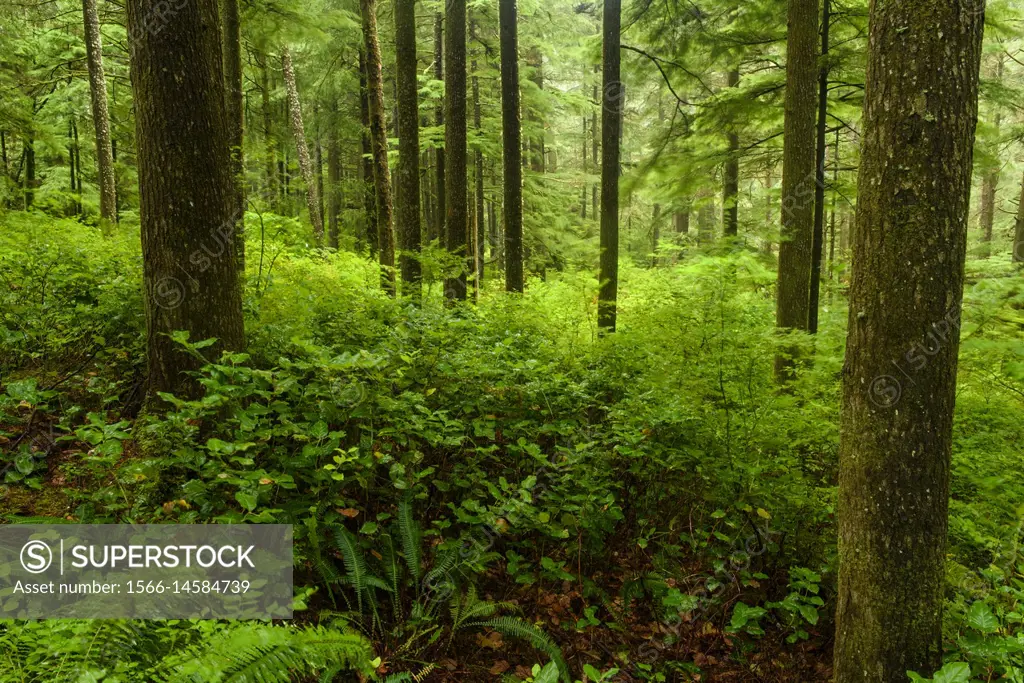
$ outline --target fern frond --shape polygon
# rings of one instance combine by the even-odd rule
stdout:
[[[407,496],[398,504],[397,518],[403,554],[411,576],[418,583],[422,577],[421,554],[422,535],[419,527],[414,517],[411,501]]]
[[[518,638],[526,641],[534,648],[548,655],[558,668],[561,679],[566,683],[571,683],[570,671],[560,649],[550,636],[538,627],[518,617],[502,616],[491,620],[471,623],[465,626],[476,626],[490,628],[506,636]]]
[[[347,581],[356,593],[358,611],[363,614],[364,597],[369,591],[369,574],[365,558],[354,536],[346,529],[342,527],[337,527],[333,536],[338,549],[341,553],[347,576]]]

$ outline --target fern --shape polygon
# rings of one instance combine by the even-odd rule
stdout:
[[[338,548],[342,554],[343,563],[346,569],[348,583],[356,592],[358,611],[363,614],[364,598],[369,592],[369,584],[368,580],[369,574],[365,558],[354,536],[347,530],[339,526],[335,531],[334,537]]]
[[[549,656],[558,668],[561,679],[566,683],[571,683],[570,671],[560,649],[547,633],[519,617],[503,616],[491,620],[466,624],[467,627],[474,626],[490,628],[506,636],[518,638],[525,640],[533,647]]]
[[[411,576],[415,582],[419,582],[422,576],[421,559],[421,533],[413,515],[412,504],[407,496],[398,504],[397,518],[403,553]]]

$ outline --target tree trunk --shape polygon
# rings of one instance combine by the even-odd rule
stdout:
[[[278,173],[276,169],[276,145],[273,134],[272,127],[273,119],[270,101],[269,62],[268,56],[264,55],[260,70],[260,82],[265,154],[265,199],[273,211],[278,211],[278,197],[279,193],[278,182]]]
[[[90,85],[91,105],[96,142],[101,224],[105,229],[109,224],[117,222],[116,191],[106,87],[102,61],[102,44],[96,0],[83,0],[84,29]]]
[[[738,233],[738,209],[739,157],[740,151],[738,134],[736,128],[739,124],[734,120],[730,120],[727,135],[728,153],[723,170],[723,238],[736,237]],[[738,86],[740,74],[738,67],[729,71],[727,78],[727,84],[731,89]]]
[[[1021,181],[1021,191],[1015,221],[1014,239],[1011,253],[1012,263],[1024,264],[1024,180]]]
[[[321,118],[318,103],[314,108],[315,132],[315,141],[313,159],[314,176],[317,188],[318,207],[321,223],[325,224],[325,201],[323,167],[323,148],[320,122]]]
[[[35,163],[36,159],[35,148],[35,141],[31,131],[27,136],[24,142],[24,149],[23,153],[25,160],[25,169],[26,171],[24,185],[24,210],[29,210],[34,205],[34,191],[36,183],[36,174]]]
[[[522,173],[522,145],[518,53],[517,0],[499,0],[499,24],[502,104],[503,170],[503,205],[502,210],[504,242],[506,292],[524,292]]]
[[[81,155],[81,149],[76,121],[72,119],[73,148],[74,160],[72,167],[72,171],[75,177],[76,210],[77,214],[82,215],[82,188]]]
[[[359,55],[360,108],[362,124],[361,144],[362,156],[361,175],[362,173],[364,207],[366,224],[365,236],[368,242],[371,257],[376,259],[378,248],[378,216],[374,183],[372,149],[370,131],[370,114],[365,53],[365,49],[360,48]]]
[[[443,145],[435,149],[436,223],[432,239],[438,239],[441,245],[446,245],[445,231],[446,209],[445,202],[446,198],[445,177],[445,151]],[[438,81],[444,81],[444,54],[443,50],[444,32],[444,19],[442,13],[436,12],[434,22],[434,78]],[[439,100],[435,110],[435,125],[440,129],[444,124],[444,102]]]
[[[222,52],[226,111],[235,193],[234,203],[236,219],[234,233],[237,265],[240,272],[244,274],[245,268],[245,228],[244,223],[246,204],[246,195],[243,156],[243,135],[244,121],[240,23],[238,9],[238,0],[221,0],[222,17],[223,45]]]
[[[991,254],[991,246],[996,206],[996,194],[999,182],[1000,168],[997,162],[993,167],[986,169],[983,178],[980,208],[981,240],[982,244],[981,253],[982,258],[989,258]],[[1003,55],[999,54],[992,75],[996,81],[1001,81],[1003,69]],[[998,138],[1001,122],[1001,115],[997,108],[993,117],[996,134]],[[998,155],[998,148],[994,153]]]
[[[387,131],[383,92],[382,63],[376,23],[376,0],[360,0],[360,6],[366,61],[367,96],[369,112],[373,178],[375,191],[377,214],[377,240],[382,288],[390,295],[395,295],[395,248],[393,228],[391,187],[387,154]]]
[[[468,244],[467,187],[466,55],[466,0],[446,0],[446,34],[444,43],[445,97],[445,169],[446,173],[445,202],[445,238],[448,251],[465,259],[466,265],[456,277],[446,279],[445,294],[451,300],[466,300],[467,272],[473,272],[474,260]]]
[[[689,210],[681,210],[675,213],[674,220],[675,230],[677,234],[685,235],[689,233],[690,214]]]
[[[599,96],[597,78],[600,68],[596,63],[594,66],[594,82],[592,86],[592,97],[591,134],[592,152],[591,157],[595,165],[599,165],[599,140],[597,120],[597,113],[601,103]],[[592,214],[594,218],[599,220],[598,209],[599,188],[596,182],[592,187],[591,193],[592,207]]]
[[[337,132],[339,124],[338,102],[335,98],[332,102],[331,116],[329,118],[328,147],[328,172],[327,187],[328,207],[327,211],[328,231],[328,243],[331,248],[339,249],[339,216],[342,204],[341,197],[341,159],[339,141]]]
[[[477,73],[477,61],[474,56],[471,67],[473,73],[472,80],[473,106],[473,120],[477,138],[476,148],[474,152],[474,173],[476,206],[475,210],[476,276],[477,290],[482,283],[484,276],[485,248],[484,191],[483,166],[483,154],[480,146],[483,136],[481,121],[481,110],[479,81]],[[475,40],[475,22],[471,27],[473,36]]]
[[[908,669],[929,677],[942,663],[942,626],[951,446],[969,200],[984,14],[944,0],[902,0],[871,4],[868,59],[846,359],[843,374],[839,492],[839,581],[835,670],[836,683],[904,681]]]
[[[396,46],[397,112],[399,134],[399,157],[396,182],[398,189],[397,221],[399,226],[400,255],[400,267],[404,293],[419,300],[421,272],[419,257],[421,237],[419,171],[419,122],[416,51],[415,0],[395,0]]]
[[[286,86],[291,124],[296,143],[298,163],[306,189],[307,206],[315,240],[318,245],[322,244],[324,235],[323,225],[317,188],[313,175],[313,171],[307,142],[305,136],[300,102],[297,89],[295,73],[289,48],[285,45],[282,50],[282,59],[283,75]]]
[[[386,114],[383,95],[382,63],[376,23],[376,0],[360,0],[360,7],[364,40],[366,75],[366,89],[369,112],[370,143],[372,155],[372,172],[375,194],[378,257],[381,268],[381,286],[390,295],[395,295],[395,248],[393,226],[391,186],[387,154],[387,137]]]
[[[822,21],[820,32],[822,63],[819,68],[818,83],[818,105],[816,131],[816,166],[813,228],[811,250],[811,265],[809,289],[808,318],[807,329],[809,333],[816,334],[818,329],[819,301],[824,232],[825,200],[826,143],[829,69],[825,62],[829,49],[830,0],[823,0]]]
[[[818,0],[789,0],[788,11],[787,62],[784,127],[781,229],[777,283],[776,324],[780,331],[807,330],[809,318],[810,284],[814,219],[814,201],[816,170],[815,119],[816,107],[815,88],[818,78]],[[775,358],[775,373],[777,381],[785,383],[792,379],[798,348],[793,344],[787,344]]]
[[[602,129],[600,241],[600,263],[598,309],[598,326],[601,331],[614,333],[616,326],[616,313],[618,278],[619,224],[619,150],[623,97],[624,93],[620,77],[620,25],[621,19],[620,0],[605,0],[603,12],[603,72]]]
[[[655,203],[653,207],[652,218],[652,256],[651,263],[652,267],[656,267],[658,264],[657,250],[660,237],[660,227],[661,209],[660,204]]]
[[[128,0],[128,33],[132,36],[130,68],[134,96],[147,331],[150,397],[162,392],[197,394],[199,389],[184,373],[197,369],[203,361],[183,351],[170,337],[174,331],[187,331],[192,344],[213,337],[219,341],[203,350],[208,359],[217,358],[223,350],[243,349],[244,337],[240,285],[234,256],[234,194],[221,65],[217,0],[195,0],[163,15],[164,31],[146,30],[152,16],[163,4],[157,0]]]

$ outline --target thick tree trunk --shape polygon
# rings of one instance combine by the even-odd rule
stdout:
[[[393,227],[391,185],[387,154],[387,137],[386,116],[383,95],[382,63],[376,23],[376,0],[360,0],[360,5],[366,60],[367,93],[370,121],[370,138],[373,162],[373,175],[377,213],[377,240],[382,288],[391,295],[395,295],[395,248]]]
[[[984,14],[944,0],[901,0],[871,4],[868,61],[846,358],[843,374],[839,493],[839,582],[835,668],[836,683],[905,681],[908,669],[929,677],[942,663],[942,626],[951,446],[969,200]]]
[[[445,179],[445,148],[441,146],[435,150],[435,161],[436,221],[431,239],[437,239],[441,245],[446,245],[445,231],[446,209],[445,202],[446,198]],[[443,49],[444,35],[444,18],[441,12],[437,12],[434,19],[434,78],[438,81],[444,81],[444,53]],[[435,111],[435,125],[440,128],[444,125],[444,101],[438,101]]]
[[[620,77],[620,27],[621,17],[620,0],[605,0],[603,12],[603,72],[602,129],[600,241],[600,263],[598,309],[598,326],[601,331],[614,333],[616,326],[616,314],[618,279],[619,224],[619,157],[620,133],[624,92]]]
[[[503,222],[506,290],[510,292],[524,292],[522,176],[522,145],[518,53],[517,0],[499,0],[499,19],[502,107],[503,165],[503,201],[502,214]]]
[[[162,392],[197,394],[197,387],[184,375],[203,363],[173,341],[170,334],[183,329],[192,343],[216,337],[218,342],[204,350],[208,358],[216,358],[222,350],[236,350],[245,347],[240,287],[235,261],[233,233],[234,195],[228,131],[226,125],[217,0],[195,0],[169,13],[161,10],[160,0],[128,0],[128,33],[132,36],[130,65],[135,111],[148,350],[150,397]],[[160,10],[165,30],[155,32],[147,30],[151,17]]]
[[[690,215],[690,210],[681,210],[675,213],[674,220],[675,230],[677,234],[685,235],[689,233]]]
[[[306,193],[307,206],[315,240],[318,245],[323,243],[324,231],[317,187],[313,174],[312,164],[304,131],[300,100],[298,94],[293,64],[289,48],[285,45],[282,50],[282,59],[283,75],[286,86],[290,119],[297,150],[298,165],[306,188]]]
[[[367,79],[365,49],[361,48],[359,54],[360,109],[362,124],[361,144],[362,156],[361,172],[363,185],[363,194],[365,217],[365,235],[368,242],[371,257],[376,259],[378,251],[378,215],[374,182],[373,160],[370,130],[370,112]]]
[[[814,216],[814,200],[816,172],[815,118],[816,108],[815,87],[818,80],[818,0],[789,0],[788,12],[787,61],[784,128],[781,229],[776,302],[776,325],[782,331],[807,330],[809,317],[810,286]],[[777,381],[784,383],[793,378],[794,359],[798,352],[796,345],[787,345],[775,359],[775,373]]]
[[[222,52],[227,121],[230,147],[232,156],[232,172],[235,190],[235,199],[234,203],[236,220],[234,236],[236,249],[236,260],[239,271],[245,273],[245,224],[246,194],[243,155],[243,135],[244,121],[240,23],[238,9],[238,0],[221,0],[223,40]]]
[[[467,199],[466,42],[466,0],[446,0],[446,34],[444,43],[445,97],[445,169],[446,173],[445,202],[445,238],[448,251],[465,259],[466,265],[456,277],[446,279],[445,294],[451,300],[466,300],[467,272],[474,270],[474,259],[469,243]]]
[[[738,208],[739,172],[739,137],[736,129],[738,122],[734,120],[729,122],[729,128],[727,134],[728,151],[723,171],[723,236],[727,238],[738,236]],[[731,89],[738,86],[740,74],[737,67],[729,71],[727,78],[727,84]]]
[[[814,214],[811,251],[811,267],[809,289],[808,318],[807,329],[809,333],[816,334],[818,329],[819,301],[824,232],[825,200],[826,145],[829,68],[826,63],[829,47],[830,0],[823,0],[822,21],[820,32],[822,63],[819,68],[818,81],[818,105],[816,131],[816,176],[814,200]]]
[[[415,0],[395,0],[396,47],[397,111],[399,134],[399,157],[396,182],[399,199],[397,209],[398,235],[401,249],[400,266],[404,294],[419,300],[421,272],[419,257],[421,237],[419,171],[419,122],[416,51]]]
[[[91,104],[96,143],[96,150],[100,199],[100,216],[104,226],[117,222],[116,197],[116,189],[107,99],[106,84],[102,61],[102,44],[96,0],[83,0],[84,30],[90,86]]]

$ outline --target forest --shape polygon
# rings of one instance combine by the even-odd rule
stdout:
[[[0,10],[0,534],[19,525],[286,525],[291,531],[292,618],[21,618],[9,549],[0,542],[0,683],[292,682],[533,683],[663,682],[1024,683],[1024,1],[1001,0],[1,0]]]

